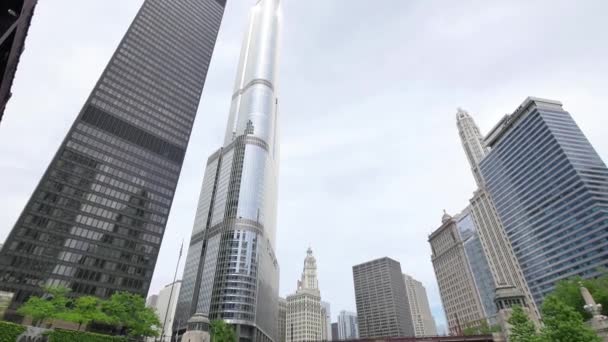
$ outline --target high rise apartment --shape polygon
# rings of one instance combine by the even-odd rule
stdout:
[[[178,304],[177,319],[184,323],[195,313],[207,314],[211,320],[221,319],[234,326],[240,341],[275,341],[277,337],[278,301],[278,280],[279,268],[275,253],[277,179],[279,150],[278,100],[277,96],[278,48],[280,29],[280,0],[257,0],[250,13],[250,20],[242,48],[225,138],[223,146],[209,157],[206,167],[184,272],[182,289]],[[179,326],[180,333],[186,329],[185,323]]]
[[[19,61],[21,55],[24,49],[25,41],[37,1],[38,0],[5,0],[0,3],[0,122],[2,119],[5,107],[12,94],[11,89]]]
[[[354,340],[359,338],[358,325],[357,318],[357,314],[353,312],[341,311],[338,317],[338,340]]]
[[[386,257],[357,265],[353,267],[353,274],[359,329],[360,338],[393,337],[411,337],[415,335],[400,264],[401,263]]]
[[[432,315],[425,287],[421,282],[406,274],[403,274],[413,324],[416,337],[433,336],[437,336],[437,331],[434,319]]]
[[[494,287],[514,286],[524,295],[535,319],[540,317],[527,283],[523,276],[521,269],[498,214],[491,197],[488,193],[479,165],[481,161],[490,152],[478,127],[468,112],[459,109],[457,115],[457,125],[463,147],[478,187],[470,201],[470,214],[473,219],[477,234],[485,255],[494,283]]]
[[[485,139],[485,143],[491,150],[479,164],[484,183],[491,197],[527,283],[537,304],[551,291],[559,280],[578,275],[585,278],[597,276],[600,268],[608,266],[608,169],[569,113],[564,110],[560,102],[528,97],[513,113],[504,117]]]
[[[475,282],[474,276],[469,264],[462,239],[459,233],[457,221],[448,214],[444,214],[441,226],[429,236],[429,241],[432,251],[432,261],[442,301],[450,332],[456,334],[460,334],[467,327],[481,326],[486,320],[486,316]]]
[[[295,293],[287,297],[287,316],[286,320],[287,334],[287,342],[319,341],[323,340],[323,333],[326,317],[321,302],[321,296],[318,284],[316,260],[311,249],[309,247],[304,263],[303,271]]]
[[[59,148],[12,230],[0,255],[0,289],[15,292],[13,309],[45,285],[69,287],[75,294],[107,297],[116,291],[127,291],[146,296],[153,273],[207,72],[224,9],[225,0],[146,0],[142,6]]]

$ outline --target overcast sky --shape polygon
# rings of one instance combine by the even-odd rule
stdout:
[[[281,270],[281,296],[294,292],[308,245],[312,247],[317,258],[322,299],[331,303],[333,321],[340,310],[356,311],[351,266],[386,255],[401,262],[402,270],[425,283],[434,315],[440,323],[445,321],[430,258],[427,235],[440,225],[443,208],[453,215],[466,207],[475,187],[455,126],[456,107],[463,107],[473,114],[485,133],[506,113],[514,110],[529,95],[562,100],[605,161],[608,156],[608,21],[608,1],[550,0],[544,1],[284,0],[284,27],[279,92],[282,122],[279,210],[277,252]],[[0,241],[5,239],[60,143],[143,0],[54,0],[39,2],[5,116],[0,127]],[[171,281],[182,238],[188,245],[206,159],[222,144],[242,37],[253,0],[229,0],[217,43],[151,287],[152,294]]]

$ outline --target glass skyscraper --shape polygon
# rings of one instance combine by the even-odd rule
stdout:
[[[107,297],[116,291],[127,291],[145,296],[149,287],[200,98],[225,6],[223,0],[146,0],[142,6],[43,176],[10,234],[0,255],[0,289],[16,293],[13,308],[33,293],[39,293],[44,285],[70,287],[75,294]]]
[[[280,26],[280,0],[258,0],[251,11],[250,20],[242,48],[225,138],[224,145],[209,157],[205,172],[186,262],[176,315],[176,332],[181,334],[188,319],[195,313],[207,314],[211,320],[222,319],[235,327],[240,340],[259,341],[276,341],[278,312],[278,264],[275,254],[276,206],[279,146],[278,135],[278,99],[276,94],[277,82],[278,46]]]
[[[457,225],[464,247],[465,252],[474,280],[488,323],[492,326],[496,321],[496,314],[497,310],[494,302],[495,290],[496,286],[493,279],[487,259],[480,240],[479,234],[471,213],[470,207],[469,207],[456,217]]]
[[[552,290],[557,281],[577,275],[587,278],[598,275],[598,268],[608,266],[608,169],[568,112],[564,111],[560,102],[529,97],[513,114],[505,116],[484,140],[492,151],[480,162],[480,170],[536,303],[541,303],[543,296]]]

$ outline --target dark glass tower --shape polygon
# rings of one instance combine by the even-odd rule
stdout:
[[[0,2],[0,121],[2,118],[5,107],[12,94],[11,89],[13,81],[21,54],[24,48],[24,44],[37,1],[38,0],[4,0]]]
[[[45,285],[70,287],[76,294],[106,297],[117,291],[127,291],[146,296],[149,287],[200,98],[226,2],[219,0],[146,0],[117,49],[60,147],[10,234],[0,255],[0,289],[16,292],[13,308]]]
[[[277,75],[280,16],[279,0],[258,0],[251,10],[250,23],[243,43],[224,143],[223,147],[210,156],[207,163],[185,267],[176,313],[177,331],[181,334],[188,319],[196,313],[207,314],[211,320],[221,319],[235,326],[240,341],[277,341],[278,301],[278,265],[275,255],[276,207],[279,146],[278,135],[278,120]]]
[[[535,301],[539,304],[545,295],[551,291],[557,281],[577,275],[587,278],[599,275],[599,268],[608,266],[608,169],[569,113],[563,110],[562,104],[556,101],[528,98],[513,114],[506,116],[485,139],[492,151],[480,162],[480,170]]]

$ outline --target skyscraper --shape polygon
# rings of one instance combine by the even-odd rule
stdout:
[[[321,303],[322,309],[322,316],[323,314],[322,321],[323,326],[322,329],[322,339],[325,341],[330,341],[332,340],[331,329],[331,308],[330,303],[322,301]]]
[[[176,306],[177,306],[177,300],[181,286],[181,280],[177,280],[176,282],[166,285],[158,294],[155,299],[151,299],[155,296],[150,297],[150,307],[154,309],[158,317],[161,324],[160,328],[163,333],[163,336],[159,336],[161,342],[171,342],[172,328],[174,322]]]
[[[497,309],[495,303],[495,292],[496,286],[484,251],[482,247],[477,228],[475,224],[470,211],[470,207],[468,207],[456,217],[458,231],[463,244],[468,263],[473,275],[475,285],[481,301],[484,310],[484,314],[490,325],[496,324],[496,317]]]
[[[512,114],[504,117],[485,139],[486,145],[492,149],[480,163],[480,171],[531,291],[537,304],[541,303],[544,296],[552,290],[557,281],[577,275],[585,278],[597,276],[600,268],[608,266],[608,169],[569,113],[564,110],[560,102],[528,97]]]
[[[14,77],[16,72],[20,57],[24,49],[25,41],[37,1],[38,0],[7,0],[0,3],[0,120],[1,122],[6,105],[12,94],[11,89]]]
[[[339,337],[338,323],[336,322],[332,323],[331,322],[332,340],[333,341],[338,341],[339,339],[338,335]]]
[[[287,334],[286,327],[287,302],[285,298],[283,298],[279,297],[279,301],[278,320],[278,335],[277,342],[286,342],[286,332]]]
[[[386,257],[353,266],[353,274],[359,329],[359,337],[364,338],[389,337],[411,337],[415,335],[400,263]]]
[[[488,193],[479,165],[485,156],[489,153],[489,149],[484,141],[481,132],[468,112],[459,109],[457,115],[457,126],[461,137],[461,141],[478,187],[470,201],[470,212],[474,222],[478,236],[494,281],[494,286],[514,286],[523,293],[532,312],[535,315],[534,319],[538,319],[539,313],[523,275],[521,269],[493,202]]]
[[[357,314],[353,312],[341,311],[338,317],[338,336],[335,340],[353,340],[358,339],[359,335],[358,330]]]
[[[39,293],[42,285],[67,286],[76,294],[107,297],[116,291],[127,291],[145,296],[148,290],[192,128],[224,9],[225,1],[217,0],[146,0],[142,6],[43,176],[9,236],[0,256],[0,289],[16,292],[13,307],[27,299],[32,293]]]
[[[309,247],[304,263],[303,271],[295,293],[287,297],[287,342],[319,341],[324,340],[323,331],[326,327],[325,323],[326,317],[321,302],[321,296],[318,283],[316,260],[311,249]]]
[[[458,230],[457,221],[446,213],[443,217],[441,226],[429,236],[429,241],[432,251],[432,261],[438,284],[441,298],[448,324],[451,333],[460,334],[464,328],[469,327],[481,326],[486,321],[486,317],[469,263],[466,254],[463,242]]]
[[[250,23],[243,43],[225,138],[223,146],[209,157],[206,168],[184,271],[183,285],[178,304],[177,315],[181,330],[185,329],[185,321],[197,312],[209,315],[210,320],[222,319],[236,327],[240,340],[263,341],[275,341],[277,337],[278,293],[278,278],[279,268],[275,252],[277,179],[279,150],[277,81],[278,47],[280,28],[279,0],[258,0],[251,11]]]
[[[431,336],[437,336],[437,331],[430,307],[427,295],[426,290],[421,282],[406,274],[403,274],[411,314],[416,337]]]

